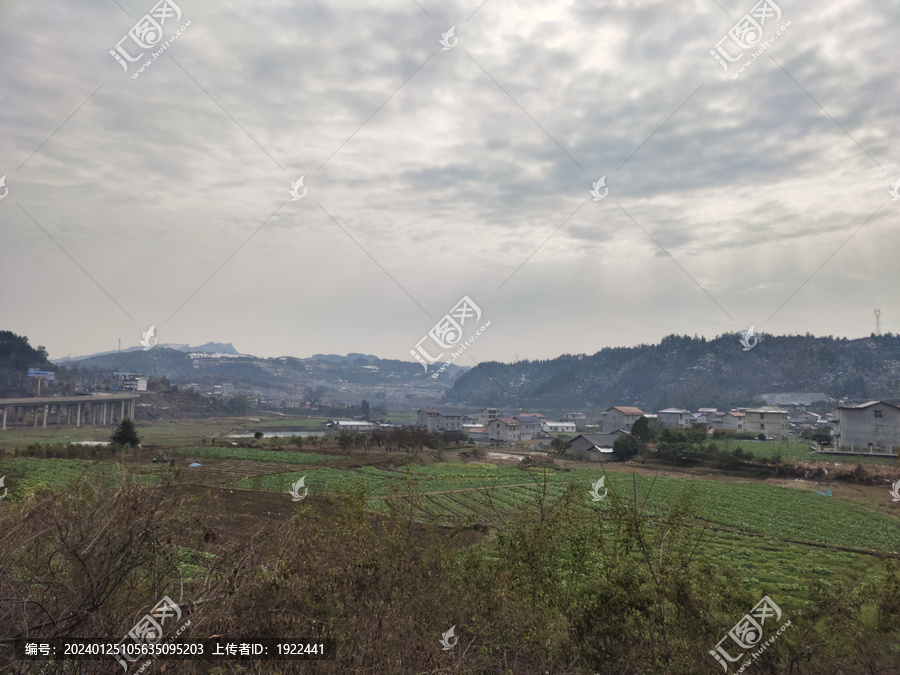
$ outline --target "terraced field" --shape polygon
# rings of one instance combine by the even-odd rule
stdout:
[[[900,552],[900,519],[861,505],[822,496],[816,493],[757,482],[731,482],[632,475],[616,472],[607,475],[605,486],[628,501],[635,491],[651,515],[661,513],[667,504],[687,493],[696,506],[699,517],[718,527],[772,537],[870,551]],[[310,495],[334,494],[346,490],[364,490],[372,509],[386,509],[385,499],[393,495],[416,500],[422,517],[449,524],[471,521],[494,523],[510,517],[538,498],[545,480],[547,484],[546,500],[558,499],[567,485],[573,484],[583,491],[585,503],[590,503],[590,486],[604,474],[599,470],[575,468],[568,471],[521,470],[513,467],[484,464],[465,465],[449,463],[392,470],[369,467],[346,469],[327,467],[306,469],[244,479],[233,485],[238,488],[269,491],[286,491],[292,483],[303,476]],[[601,501],[595,508],[606,508]]]

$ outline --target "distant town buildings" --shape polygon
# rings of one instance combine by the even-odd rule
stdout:
[[[117,391],[147,391],[147,378],[134,373],[116,372],[113,376],[113,381],[110,388]]]

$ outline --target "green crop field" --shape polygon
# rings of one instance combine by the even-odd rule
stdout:
[[[64,491],[77,481],[99,479],[102,484],[111,487],[125,480],[150,485],[161,483],[175,469],[162,465],[137,466],[119,464],[103,461],[68,459],[49,459],[25,457],[0,457],[0,476],[5,476],[5,484],[10,499],[20,499],[34,492],[44,489]]]
[[[719,449],[729,452],[740,446],[746,452],[751,453],[756,458],[772,458],[776,453],[780,453],[782,460],[791,460],[821,462],[833,462],[852,463],[861,462],[891,465],[896,460],[888,458],[871,457],[864,455],[834,455],[811,452],[808,441],[770,441],[723,439],[712,439],[704,442],[707,447],[711,444],[715,444]]]
[[[699,519],[708,523],[697,548],[697,556],[713,566],[732,569],[741,585],[762,594],[775,592],[788,605],[800,609],[812,600],[810,585],[847,587],[872,574],[879,564],[879,557],[830,547],[845,547],[867,551],[900,552],[900,520],[869,507],[818,495],[814,492],[754,482],[732,482],[632,475],[617,472],[608,474],[604,485],[627,501],[637,497],[653,519],[684,492],[690,494]],[[589,487],[604,474],[596,469],[546,472],[547,490],[543,489],[545,474],[539,469],[522,470],[508,466],[446,463],[428,466],[412,465],[393,470],[365,467],[352,469],[318,468],[240,480],[237,488],[286,492],[302,476],[311,496],[333,494],[346,490],[365,490],[371,510],[386,512],[393,498],[410,505],[422,520],[451,525],[479,522],[496,524],[514,518],[542,496],[550,505],[559,500],[568,484],[577,486],[576,496],[583,492],[585,514],[595,510],[599,517],[611,507],[609,501],[591,502]]]
[[[631,499],[636,485],[638,498],[652,514],[661,512],[665,505],[685,492],[691,495],[699,517],[715,525],[762,535],[869,550],[900,552],[900,520],[869,507],[823,496],[811,491],[788,488],[756,482],[734,482],[631,475],[619,472],[607,474],[606,487],[626,500]],[[286,485],[304,475],[310,494],[333,494],[344,489],[365,489],[373,508],[384,508],[379,499],[395,492],[415,494],[421,501],[423,517],[451,523],[466,519],[493,522],[513,514],[527,502],[535,499],[545,478],[542,470],[484,464],[466,465],[445,463],[428,466],[411,465],[407,468],[392,470],[364,467],[354,469],[312,468],[308,470],[240,480],[235,487],[259,490],[284,490]],[[549,471],[546,475],[549,499],[559,497],[570,482],[583,489],[585,501],[590,501],[590,486],[604,474],[600,470],[576,468],[569,471]]]
[[[328,422],[329,418],[319,417],[285,417],[274,420],[267,420],[259,422],[246,422],[247,429],[268,429],[284,427],[289,428],[297,427],[312,428],[321,428],[324,422]]]
[[[157,423],[147,425],[137,424],[137,431],[143,444],[172,444],[197,442],[204,437],[211,438],[242,426],[242,420],[207,420],[192,422]],[[108,441],[114,430],[114,426],[52,427],[46,429],[27,427],[9,428],[0,432],[0,450],[32,444],[63,443],[78,441]]]
[[[340,460],[340,458],[333,455],[251,448],[202,446],[182,447],[165,450],[167,456],[195,458],[211,458],[258,461],[288,464],[290,465],[316,463]]]
[[[248,473],[219,479],[223,487],[285,494],[302,477],[311,498],[362,491],[372,512],[386,512],[400,505],[422,521],[455,526],[482,523],[500,525],[515,519],[542,499],[545,505],[560,504],[567,486],[574,486],[575,508],[587,517],[606,518],[615,496],[628,503],[637,498],[651,519],[651,531],[668,506],[688,496],[698,529],[706,525],[695,552],[699,559],[716,567],[733,570],[740,585],[762,594],[777,592],[783,606],[808,607],[814,596],[810,586],[847,587],[874,573],[880,558],[867,552],[900,552],[900,518],[884,509],[819,495],[813,491],[788,488],[756,481],[727,481],[609,472],[604,479],[610,495],[600,502],[591,501],[590,488],[604,474],[601,468],[575,468],[560,470],[452,461],[429,465],[411,464],[399,467],[353,466],[354,457],[245,448],[201,446],[165,450],[168,456],[247,463]],[[12,500],[42,489],[66,491],[77,481],[99,476],[102,484],[112,487],[128,480],[153,486],[177,471],[166,465],[125,464],[103,461],[9,457],[0,459],[0,471]],[[282,473],[255,475],[254,461],[274,464]],[[197,554],[185,549],[185,569],[190,572]]]

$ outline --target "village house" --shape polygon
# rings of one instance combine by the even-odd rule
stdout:
[[[580,434],[570,441],[569,445],[574,459],[618,462],[626,459],[612,449],[615,439],[626,432],[619,431],[611,434]]]
[[[657,420],[664,426],[672,428],[689,427],[694,423],[695,419],[694,414],[687,410],[676,408],[668,408],[657,412]]]
[[[840,405],[836,411],[836,422],[834,432],[834,446],[838,448],[853,451],[872,449],[884,449],[886,453],[890,449],[900,447],[900,406],[882,401],[872,401],[852,406]]]
[[[710,425],[718,418],[722,415],[716,408],[710,408],[698,408],[698,411],[695,416],[695,422],[699,424],[705,424]]]
[[[439,411],[431,409],[421,409],[417,411],[416,426],[425,428],[429,432],[436,432],[442,427],[442,415]]]
[[[441,422],[440,431],[462,431],[463,416],[458,414],[441,414]]]
[[[483,426],[467,424],[463,426],[463,431],[466,435],[467,439],[474,442],[487,442],[489,439],[489,434],[487,428]]]
[[[555,422],[545,421],[542,425],[542,430],[546,433],[576,433],[576,424],[573,422]]]
[[[743,427],[745,433],[760,434],[779,440],[788,440],[788,412],[773,406],[766,406],[758,408],[746,410]]]
[[[520,414],[512,418],[520,424],[520,440],[526,441],[542,435],[543,431],[543,416],[531,414]]]
[[[641,417],[643,413],[640,409],[630,406],[614,406],[601,413],[601,431],[606,434],[610,433],[618,429],[623,429],[629,433],[635,421]]]
[[[477,414],[477,423],[487,426],[489,422],[500,417],[500,410],[496,408],[486,408]]]
[[[488,434],[490,439],[505,442],[516,442],[520,440],[520,424],[515,419],[506,417],[500,417],[490,421],[487,425]]]
[[[434,433],[448,431],[463,431],[463,416],[458,414],[443,414],[437,410],[429,409],[419,409],[417,413],[416,426],[425,428],[429,432]]]
[[[744,427],[745,412],[731,411],[723,414],[715,423],[710,425],[710,429],[714,429],[730,431],[742,431]]]
[[[338,432],[370,432],[379,429],[379,424],[375,422],[356,420],[333,420],[325,424],[331,429]]]

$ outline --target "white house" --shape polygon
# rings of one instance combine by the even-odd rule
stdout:
[[[335,431],[342,432],[342,431],[353,432],[364,432],[373,431],[379,428],[379,424],[375,422],[356,420],[335,420],[328,425]]]
[[[555,422],[545,421],[542,425],[542,430],[547,433],[576,433],[576,426],[575,422]]]

